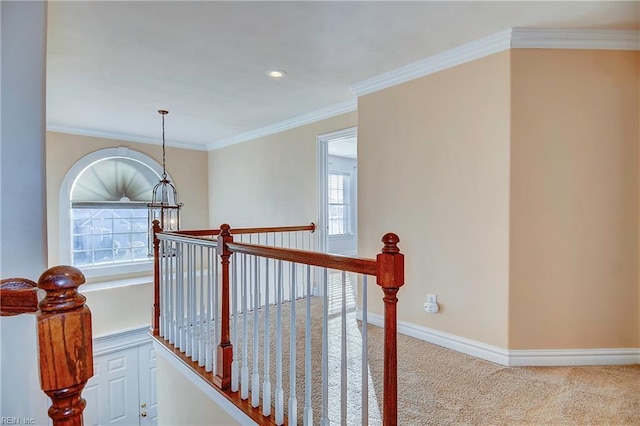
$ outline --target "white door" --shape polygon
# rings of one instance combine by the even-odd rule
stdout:
[[[94,375],[88,382],[81,394],[87,403],[83,414],[85,426],[126,425],[157,426],[156,367],[155,351],[151,342],[150,343],[94,357]]]
[[[85,426],[110,425],[137,425],[139,413],[138,408],[138,348],[133,348],[99,356],[94,358],[94,375],[88,382],[82,395],[88,403],[84,412],[84,422]]]
[[[158,422],[157,417],[157,403],[156,380],[156,355],[152,344],[138,346],[139,380],[140,416],[140,426],[157,426]]]

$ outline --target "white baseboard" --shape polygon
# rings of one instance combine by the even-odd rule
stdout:
[[[577,350],[573,349],[555,350],[509,350],[509,366],[565,366],[588,365],[623,365],[640,364],[640,349],[636,348],[619,348],[614,349],[581,349]]]
[[[402,321],[398,321],[398,332],[418,339],[479,358],[504,365],[508,365],[508,352],[506,349],[497,347],[480,342],[458,336],[418,325]],[[368,323],[381,327],[383,326],[384,320],[383,316],[379,314],[368,312]],[[362,319],[362,312],[358,310],[357,315],[358,319]]]
[[[491,345],[426,327],[398,320],[398,332],[412,337],[472,356],[507,366],[564,366],[587,365],[619,365],[640,364],[640,348],[590,349],[532,350],[511,350]],[[383,316],[379,314],[368,312],[368,323],[381,327],[383,326]],[[357,318],[362,321],[362,310],[357,310]]]

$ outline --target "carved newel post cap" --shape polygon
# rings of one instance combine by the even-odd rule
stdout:
[[[220,227],[221,233],[220,231],[220,235],[227,236],[231,235],[230,234],[230,230],[231,228],[229,224],[222,224]]]
[[[154,219],[152,222],[152,226],[153,230],[157,232],[162,231],[162,229],[160,225],[160,221],[158,219]]]
[[[384,247],[382,249],[382,253],[386,253],[391,254],[401,252],[397,245],[400,240],[396,234],[392,233],[388,233],[383,236],[381,241],[384,243]]]
[[[84,305],[86,298],[78,293],[77,289],[80,285],[85,283],[85,277],[79,269],[71,266],[64,265],[53,267],[45,271],[40,277],[38,281],[38,287],[46,291],[46,297],[40,302],[39,307],[42,312],[59,312],[78,308]]]

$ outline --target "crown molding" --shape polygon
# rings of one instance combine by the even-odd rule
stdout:
[[[368,79],[350,86],[351,91],[358,96],[362,96],[452,67],[499,52],[510,49],[511,28],[435,55]]]
[[[120,133],[96,131],[87,129],[66,127],[53,125],[47,125],[47,131],[85,136],[110,139],[156,145],[161,145],[157,138],[149,138]],[[201,144],[174,141],[172,142],[166,142],[166,146],[170,147],[188,149],[193,150],[206,151],[206,147]]]
[[[557,49],[582,49],[605,50],[640,50],[640,31],[634,30],[593,30],[571,29],[541,29],[513,28],[511,35],[511,48],[534,48]]]
[[[308,113],[297,116],[287,120],[282,121],[228,138],[217,141],[207,145],[207,150],[211,151],[235,144],[281,132],[290,129],[342,114],[357,110],[357,100],[353,99]]]
[[[640,50],[640,31],[632,30],[593,30],[571,29],[544,29],[512,28],[480,39],[432,56],[422,60],[379,75],[350,86],[351,91],[357,96],[361,96],[418,78],[477,59],[512,48],[578,49],[631,50]]]

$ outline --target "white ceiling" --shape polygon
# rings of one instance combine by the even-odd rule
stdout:
[[[640,20],[639,2],[328,2],[295,1],[291,2],[157,2],[153,1],[101,2],[90,1],[74,2],[51,1],[49,5],[47,68],[47,125],[49,129],[160,143],[161,120],[156,111],[161,108],[171,110],[166,119],[167,145],[201,148],[265,126],[356,99],[348,87],[363,80],[512,27],[612,29],[638,29]],[[267,77],[264,72],[273,67],[288,71],[286,79],[276,81]]]

